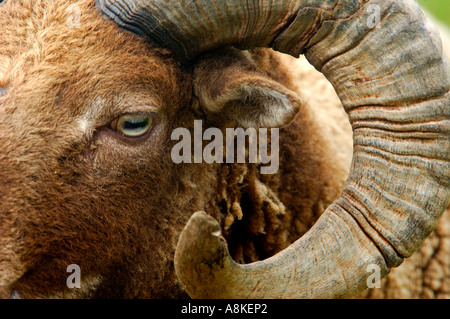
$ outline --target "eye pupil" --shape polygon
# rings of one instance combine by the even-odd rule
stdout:
[[[146,134],[150,129],[152,125],[152,117],[145,115],[135,115],[131,114],[129,115],[125,115],[121,117],[117,120],[117,124],[113,128],[118,132],[125,136],[130,137],[140,137]]]
[[[149,119],[144,119],[146,120],[129,120],[124,122],[123,125],[123,129],[128,130],[132,130],[144,128],[148,125],[149,121]]]

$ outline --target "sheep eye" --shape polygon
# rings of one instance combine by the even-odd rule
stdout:
[[[112,129],[116,131],[124,136],[134,138],[142,137],[144,135],[152,128],[153,119],[151,116],[142,114],[127,114],[129,115],[124,115],[115,120],[111,125]]]

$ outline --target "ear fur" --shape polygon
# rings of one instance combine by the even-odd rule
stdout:
[[[216,119],[227,120],[242,128],[255,127],[281,127],[289,124],[295,117],[302,103],[298,95],[279,82],[270,77],[268,73],[261,69],[248,51],[242,51],[232,48],[228,48],[202,56],[197,63],[194,73],[194,93],[197,97],[201,106],[208,117]]]

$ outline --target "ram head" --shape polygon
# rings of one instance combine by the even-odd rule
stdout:
[[[333,298],[354,296],[367,287],[368,266],[375,266],[383,277],[416,252],[436,227],[449,202],[450,64],[442,49],[439,34],[414,0],[300,0],[282,1],[126,0],[34,1],[0,1],[0,297],[185,297],[216,298]],[[317,86],[308,97],[304,86],[315,81],[312,71],[296,73],[298,62],[284,55],[303,56],[332,84],[353,129],[332,104],[316,103],[330,88]],[[81,270],[81,288],[68,286],[68,271]],[[228,152],[241,131],[250,142],[234,153]]]

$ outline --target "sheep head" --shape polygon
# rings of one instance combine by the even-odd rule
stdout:
[[[176,165],[171,158],[171,132],[178,127],[192,128],[199,110],[192,105],[206,104],[217,109],[204,113],[205,126],[210,122],[216,125],[265,125],[280,126],[292,120],[300,105],[298,98],[289,90],[258,69],[247,55],[233,49],[219,53],[224,62],[210,54],[196,63],[180,63],[169,50],[156,48],[141,38],[124,32],[100,14],[93,1],[21,1],[4,1],[0,9],[0,296],[8,297],[16,290],[21,297],[86,297],[90,296],[161,297],[183,296],[183,292],[173,288],[177,285],[173,267],[173,256],[178,236],[192,211],[209,208],[211,214],[220,219],[220,210],[216,204],[217,165]],[[275,118],[269,115],[275,104],[271,99],[261,104],[261,111],[235,114],[229,112],[222,120],[217,115],[221,108],[242,99],[242,105],[261,95],[282,98],[285,102]],[[72,264],[80,265],[84,289],[68,289],[66,282],[68,276],[67,267]],[[241,78],[215,93],[210,83],[212,71],[216,79],[231,78],[239,70]],[[204,61],[216,61],[215,66]]]
[[[448,170],[449,152],[448,107],[449,103],[450,71],[448,59],[443,53],[437,30],[427,21],[417,2],[410,0],[378,1],[329,0],[317,1],[300,0],[286,1],[200,1],[97,0],[100,9],[123,28],[145,37],[154,44],[170,48],[188,60],[206,50],[233,44],[239,48],[268,47],[296,56],[303,54],[335,87],[353,126],[355,151],[351,171],[341,196],[329,207],[310,231],[291,246],[272,258],[249,265],[236,265],[230,259],[212,221],[201,214],[195,214],[181,237],[176,261],[178,276],[192,297],[280,298],[307,297],[349,297],[365,287],[367,266],[372,264],[380,267],[383,276],[417,250],[434,228],[450,200]],[[371,11],[378,11],[378,23],[371,23]]]

